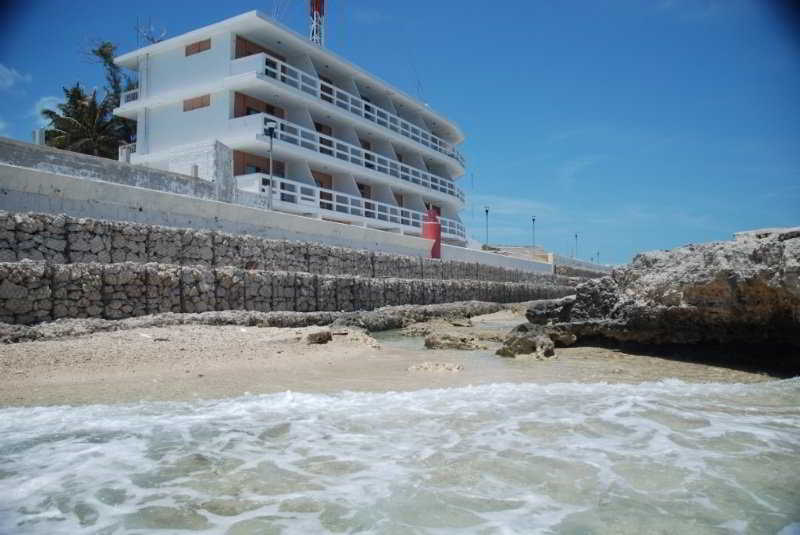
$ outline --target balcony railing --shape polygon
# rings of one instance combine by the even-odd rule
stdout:
[[[139,94],[138,88],[129,91],[123,92],[121,96],[121,105],[138,100]]]
[[[273,121],[279,124],[275,135],[277,140],[285,142],[324,154],[359,166],[374,171],[414,184],[455,197],[464,202],[465,197],[463,191],[455,185],[452,180],[446,179],[404,164],[372,151],[367,150],[324,134],[306,128],[268,114],[257,114],[263,117],[262,130],[266,136],[265,125],[267,121]],[[246,116],[247,121],[255,116]]]
[[[264,57],[263,64],[263,71],[266,75],[294,88],[400,134],[414,141],[452,158],[464,166],[465,160],[462,154],[451,144],[390,112],[363,99],[306,73],[290,65],[264,53],[256,55]],[[241,61],[248,58],[241,58],[236,61]]]
[[[421,212],[329,189],[306,184],[292,180],[274,176],[271,185],[268,175],[257,173],[245,176],[260,185],[258,193],[241,190],[237,192],[239,203],[264,209],[268,208],[269,188],[272,187],[272,208],[281,208],[293,211],[307,211],[320,214],[329,213],[349,221],[372,223],[390,228],[402,227],[420,233],[424,214]],[[441,217],[442,235],[446,237],[464,240],[466,235],[464,226],[459,221]]]

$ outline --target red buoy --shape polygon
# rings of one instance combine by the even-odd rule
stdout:
[[[431,250],[430,258],[438,259],[441,258],[441,224],[438,218],[438,215],[435,210],[431,209],[426,212],[423,218],[422,233],[423,238],[434,240]]]

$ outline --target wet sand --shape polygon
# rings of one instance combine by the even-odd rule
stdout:
[[[286,391],[321,392],[352,391],[390,391],[469,386],[487,383],[522,382],[554,383],[569,382],[642,382],[673,378],[689,382],[757,382],[772,379],[768,375],[723,367],[625,352],[611,348],[583,346],[557,349],[555,359],[540,361],[525,358],[507,359],[493,355],[499,344],[490,340],[525,320],[519,312],[505,311],[472,318],[472,326],[457,327],[467,332],[479,333],[488,349],[475,351],[424,350],[422,338],[403,336],[396,332],[376,333],[374,338],[358,330],[332,329],[334,339],[325,345],[309,344],[304,337],[319,327],[289,328],[187,325],[100,333],[65,339],[0,345],[0,406],[111,403],[151,400],[188,400],[198,398],[218,398]]]

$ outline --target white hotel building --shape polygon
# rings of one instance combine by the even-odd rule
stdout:
[[[125,93],[115,114],[137,122],[137,143],[122,149],[122,157],[133,163],[213,179],[222,168],[232,171],[238,185],[237,195],[244,198],[267,197],[273,210],[412,235],[420,235],[423,212],[430,207],[441,215],[443,241],[464,246],[467,237],[459,216],[465,202],[464,194],[455,181],[465,173],[464,160],[456,147],[465,138],[457,125],[382,80],[259,13],[252,11],[116,57],[118,65],[138,71],[139,89]],[[271,121],[277,122],[272,155],[272,192],[268,178],[270,138],[265,127]]]

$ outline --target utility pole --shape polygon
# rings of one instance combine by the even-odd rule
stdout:
[[[269,183],[267,203],[269,211],[273,209],[273,154],[273,145],[275,130],[279,124],[275,121],[268,120],[265,125],[266,133],[268,134],[270,139],[268,172],[269,174]]]
[[[575,245],[574,254],[573,258],[577,259],[578,255],[578,233],[576,232],[574,236],[575,240]]]
[[[485,206],[485,216],[486,236],[485,243],[488,247],[489,243],[489,206]]]
[[[535,226],[536,216],[532,216],[532,256],[535,260],[535,246],[536,248],[535,242],[536,244],[535,235]]]

